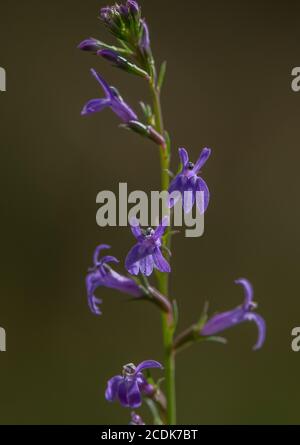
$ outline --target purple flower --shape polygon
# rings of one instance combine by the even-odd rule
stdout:
[[[108,381],[105,396],[106,400],[112,402],[118,399],[123,407],[129,407],[133,409],[140,407],[142,403],[142,395],[146,395],[151,396],[155,390],[153,386],[147,382],[146,378],[143,376],[142,371],[149,368],[158,368],[163,369],[162,365],[159,362],[151,360],[146,360],[139,364],[137,367],[131,363],[124,366],[122,375],[118,375],[112,378]]]
[[[132,425],[145,425],[144,421],[143,420],[140,415],[136,414],[133,410],[131,413],[131,420],[129,424]]]
[[[99,307],[103,300],[97,298],[94,294],[96,289],[101,286],[118,290],[123,293],[138,297],[142,295],[142,291],[135,281],[125,276],[121,275],[108,266],[108,263],[118,263],[118,260],[112,256],[105,256],[99,259],[99,255],[102,250],[111,248],[110,246],[102,244],[95,249],[93,260],[94,266],[90,269],[86,279],[86,285],[88,300],[88,304],[92,312],[97,315],[101,315],[101,311]]]
[[[236,325],[248,321],[254,321],[258,328],[258,339],[253,349],[256,350],[262,347],[265,340],[266,330],[265,320],[259,315],[252,311],[258,306],[253,301],[253,290],[252,286],[248,280],[242,278],[235,281],[236,284],[241,284],[244,289],[245,299],[244,304],[232,310],[218,314],[209,319],[202,329],[200,334],[206,336],[211,336]]]
[[[83,40],[78,46],[79,49],[86,51],[91,51],[96,53],[98,51],[103,48],[103,44],[99,41],[93,38],[90,38]]]
[[[167,225],[167,221],[165,218],[160,225],[155,230],[151,228],[144,230],[142,230],[135,220],[131,222],[131,230],[138,242],[129,252],[125,261],[125,266],[129,273],[133,275],[138,275],[139,272],[146,276],[150,276],[155,268],[162,272],[170,272],[171,270],[170,266],[166,259],[163,256],[161,250],[161,239],[165,231]]]
[[[108,85],[104,79],[93,69],[91,69],[91,73],[96,79],[102,87],[105,93],[106,97],[101,99],[93,99],[87,102],[84,107],[81,113],[83,115],[102,111],[105,108],[110,107],[115,114],[125,123],[138,120],[137,116],[134,112],[124,101],[118,92],[114,87]]]
[[[182,200],[182,203],[185,213],[189,213],[194,205],[195,200],[200,213],[204,213],[206,211],[209,201],[210,194],[207,186],[204,180],[200,177],[197,174],[208,159],[211,153],[211,149],[205,147],[201,152],[199,158],[195,164],[189,161],[189,157],[187,151],[183,148],[179,148],[179,155],[181,159],[182,167],[181,171],[172,181],[169,188],[169,193],[175,195],[169,198],[169,207],[173,207],[181,196]],[[203,192],[203,199],[198,200],[196,192]]]

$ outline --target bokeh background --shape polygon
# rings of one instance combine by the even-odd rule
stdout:
[[[151,358],[162,360],[160,316],[153,306],[128,302],[126,297],[112,291],[102,290],[104,316],[95,318],[87,308],[84,279],[95,246],[102,242],[113,245],[112,253],[122,260],[134,242],[127,228],[100,229],[95,222],[97,192],[106,189],[117,191],[119,182],[128,182],[130,190],[141,189],[147,191],[159,189],[159,161],[155,146],[133,134],[117,128],[118,120],[109,110],[87,118],[80,117],[81,107],[88,99],[103,95],[88,68],[95,67],[118,89],[137,111],[139,99],[149,99],[146,87],[142,80],[118,71],[99,58],[78,51],[75,46],[89,35],[111,42],[110,36],[97,18],[99,8],[106,5],[103,1],[60,0],[51,2],[2,0],[0,22],[0,63],[7,71],[7,92],[0,93],[1,183],[1,280],[0,323],[7,331],[7,353],[0,353],[0,423],[116,424],[128,422],[128,411],[103,399],[106,380],[119,372],[124,363]],[[188,424],[227,424],[298,423],[300,355],[291,351],[291,329],[300,324],[299,272],[299,229],[300,95],[291,90],[291,69],[299,64],[299,1],[216,1],[140,0],[150,26],[153,50],[158,61],[168,60],[168,73],[163,96],[165,120],[173,141],[173,167],[177,166],[177,146],[187,146],[194,160],[203,146],[213,147],[213,154],[202,173],[211,190],[211,202],[205,220],[205,235],[197,240],[176,236],[173,246],[172,294],[180,304],[180,330],[193,322],[201,311],[205,300],[209,300],[211,312],[232,308],[242,301],[242,291],[232,281],[243,275],[252,281],[260,312],[267,320],[268,334],[264,349],[255,353],[251,349],[257,334],[254,324],[245,324],[227,332],[228,346],[209,343],[195,346],[177,357],[178,422]]]

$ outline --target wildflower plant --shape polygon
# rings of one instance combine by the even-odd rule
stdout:
[[[105,396],[108,402],[116,401],[131,411],[128,418],[131,425],[141,425],[145,423],[136,411],[144,401],[152,411],[154,424],[176,424],[175,359],[178,352],[197,342],[210,341],[227,342],[217,334],[246,321],[253,321],[257,326],[259,335],[254,350],[261,348],[264,342],[266,329],[264,319],[254,311],[257,305],[253,301],[253,290],[249,281],[243,278],[235,281],[244,288],[245,298],[243,304],[231,310],[208,317],[206,308],[196,323],[181,333],[177,333],[178,312],[176,302],[169,293],[171,242],[174,231],[170,226],[169,221],[164,218],[156,227],[144,229],[134,220],[130,221],[131,230],[136,242],[129,251],[125,260],[123,274],[114,270],[119,262],[114,256],[101,254],[110,247],[102,243],[95,249],[92,266],[86,277],[86,287],[89,307],[94,315],[101,315],[100,306],[102,302],[95,294],[99,287],[110,288],[139,300],[152,301],[161,312],[164,354],[164,364],[148,359],[136,366],[132,363],[124,365],[121,374],[111,377],[108,381]],[[200,212],[204,213],[208,207],[210,197],[208,185],[200,175],[200,170],[211,156],[211,150],[206,147],[202,149],[195,164],[190,161],[186,148],[179,148],[180,163],[177,175],[170,180],[171,139],[164,126],[161,102],[161,94],[166,72],[166,62],[162,63],[158,71],[152,52],[148,25],[142,14],[139,4],[133,0],[128,0],[125,4],[109,6],[101,9],[100,18],[108,30],[116,39],[116,45],[112,46],[94,38],[85,39],[78,45],[79,49],[89,52],[130,74],[142,78],[151,92],[152,104],[141,103],[143,120],[139,119],[136,113],[124,99],[115,87],[110,85],[94,68],[90,71],[103,90],[103,97],[89,100],[82,109],[82,115],[88,115],[109,108],[117,115],[121,122],[121,126],[149,139],[156,144],[160,157],[161,189],[170,193],[168,207],[172,210],[177,200],[181,199],[184,213],[191,212],[195,204]],[[150,372],[154,367],[159,376],[157,383]],[[202,192],[203,201],[197,202],[197,192]]]

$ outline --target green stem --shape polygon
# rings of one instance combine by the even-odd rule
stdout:
[[[176,425],[176,404],[175,381],[175,356],[173,348],[173,326],[170,324],[167,313],[162,313],[162,326],[165,357],[165,379],[167,403],[167,422],[171,425]],[[153,81],[151,84],[151,90],[153,98],[153,103],[156,126],[156,130],[162,135],[164,135],[164,130],[163,121],[160,98],[160,92]],[[161,174],[161,185],[162,191],[168,190],[169,186],[169,175],[168,173],[170,160],[166,149],[164,146],[160,146]],[[167,273],[158,273],[158,287],[160,292],[167,297],[169,292],[169,278]],[[170,230],[168,227],[167,231],[167,235],[164,239],[164,244],[168,247],[170,247]]]

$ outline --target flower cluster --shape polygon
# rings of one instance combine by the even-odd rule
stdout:
[[[164,369],[162,365],[154,360],[145,360],[137,366],[131,363],[124,366],[122,373],[109,379],[105,393],[106,399],[111,402],[117,401],[124,407],[132,410],[140,407],[144,398],[148,403],[155,422],[176,424],[174,371],[176,354],[183,348],[199,341],[214,340],[218,341],[223,340],[216,335],[230,328],[247,321],[256,323],[258,330],[258,339],[253,349],[257,350],[263,346],[266,334],[265,320],[255,311],[257,305],[253,301],[253,291],[251,283],[245,278],[235,281],[244,288],[244,300],[243,304],[231,310],[217,314],[208,319],[206,313],[202,315],[199,321],[177,336],[178,308],[176,302],[169,295],[168,279],[171,268],[169,262],[172,233],[169,218],[164,218],[156,227],[142,228],[137,220],[130,220],[131,230],[136,242],[129,250],[124,262],[127,275],[121,274],[111,267],[119,262],[113,255],[99,256],[110,246],[103,244],[99,245],[94,252],[93,265],[88,271],[86,278],[86,288],[89,308],[96,316],[101,314],[100,305],[103,301],[95,295],[99,288],[110,288],[132,297],[133,300],[146,300],[154,302],[161,311],[165,354],[165,382],[166,394],[161,390],[159,382],[155,382],[150,374],[149,369],[154,368]],[[110,6],[101,9],[100,18],[107,28],[117,39],[117,46],[112,46],[94,38],[85,39],[79,45],[80,49],[100,56],[122,70],[140,77],[148,83],[153,101],[152,105],[141,103],[145,121],[141,121],[136,113],[114,86],[109,85],[103,77],[94,69],[90,71],[103,90],[104,97],[89,100],[82,109],[82,115],[90,115],[108,108],[120,119],[121,125],[156,143],[161,159],[162,190],[169,192],[168,206],[171,213],[177,201],[181,199],[184,213],[190,213],[195,206],[202,215],[207,210],[210,199],[210,194],[207,184],[201,176],[201,170],[211,155],[211,149],[206,147],[202,149],[196,162],[191,162],[187,150],[179,147],[179,154],[181,165],[177,174],[170,183],[170,166],[171,140],[163,125],[161,102],[161,92],[166,70],[166,63],[162,64],[158,73],[151,49],[149,28],[136,1],[128,0],[125,4]],[[143,425],[144,421],[137,412],[132,411],[130,425]],[[157,281],[157,290],[148,280],[149,276]]]

